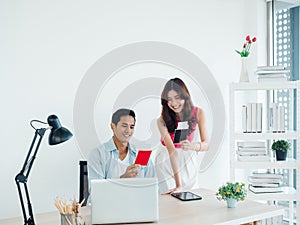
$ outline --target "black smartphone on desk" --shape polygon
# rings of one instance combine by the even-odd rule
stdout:
[[[182,201],[188,201],[197,200],[201,200],[202,198],[202,197],[191,192],[187,191],[185,192],[180,192],[172,193],[171,195],[176,198]]]

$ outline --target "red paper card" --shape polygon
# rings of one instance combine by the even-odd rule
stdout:
[[[139,164],[143,166],[147,166],[152,150],[139,150],[138,153],[137,158],[136,156],[135,164]]]

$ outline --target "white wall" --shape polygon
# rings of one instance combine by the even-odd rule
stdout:
[[[1,207],[0,218],[21,216],[20,207],[14,177],[19,172],[34,133],[28,122],[32,119],[39,119],[45,121],[48,115],[54,113],[58,115],[63,125],[73,130],[73,105],[78,86],[88,69],[101,57],[115,48],[134,42],[150,40],[167,42],[180,46],[196,54],[208,67],[217,81],[223,95],[228,114],[228,84],[239,80],[240,58],[233,50],[241,48],[244,37],[249,34],[258,36],[258,44],[261,40],[258,33],[262,30],[259,24],[265,23],[258,13],[263,13],[260,6],[264,6],[264,0],[233,0],[221,1],[191,0],[175,2],[171,0],[162,1],[158,0],[146,1],[135,0],[119,1],[114,0],[106,1],[95,0],[91,1],[33,1],[2,0],[0,4],[0,63],[1,126],[1,147],[0,168],[1,185],[0,200],[6,205]],[[75,138],[61,145],[50,147],[46,144],[47,133],[41,147],[29,178],[29,188],[35,213],[54,210],[54,198],[57,196],[78,197],[78,160],[84,157],[80,152]],[[228,127],[219,155],[211,167],[200,175],[202,186],[215,189],[229,178]],[[256,64],[256,52],[257,46],[252,47],[251,57],[252,67]],[[115,83],[115,89],[122,88],[122,83]],[[108,121],[104,120],[101,122],[108,125]]]

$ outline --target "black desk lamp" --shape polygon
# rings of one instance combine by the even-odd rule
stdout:
[[[19,197],[20,199],[22,211],[24,219],[24,225],[35,225],[32,208],[29,196],[27,185],[27,180],[31,169],[39,148],[40,144],[45,133],[47,129],[51,130],[48,141],[50,145],[55,145],[66,141],[73,136],[71,132],[67,129],[61,126],[59,119],[56,115],[50,115],[47,119],[47,123],[37,120],[33,120],[29,123],[35,130],[35,134],[21,171],[16,175],[15,180],[17,185]],[[28,217],[24,205],[24,201],[21,188],[21,183],[23,184],[27,202],[28,206],[28,212],[29,216]],[[31,123],[36,122],[44,124],[47,124],[51,127],[36,129]],[[33,152],[34,146],[35,148]]]

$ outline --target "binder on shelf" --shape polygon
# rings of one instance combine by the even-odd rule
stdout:
[[[259,148],[266,147],[266,142],[264,141],[238,141],[237,144],[238,147],[249,148]]]
[[[238,147],[238,151],[241,152],[254,152],[258,153],[262,152],[266,152],[266,147]]]
[[[257,171],[253,172],[251,177],[256,178],[275,178],[280,179],[282,180],[283,178],[283,174],[278,173],[274,173],[264,172],[266,173],[256,172]]]
[[[251,132],[254,133],[257,131],[257,126],[256,128],[257,123],[257,119],[256,112],[257,114],[256,110],[257,106],[256,108],[256,103],[250,103],[251,105]]]
[[[278,130],[277,126],[278,120],[278,111],[277,104],[275,103],[270,103],[269,120],[269,128],[271,132],[277,132]]]
[[[242,129],[243,133],[246,133],[247,131],[247,109],[246,105],[243,105],[242,108]]]
[[[246,148],[242,147],[238,147],[238,149],[236,153],[240,156],[266,156],[267,154],[266,148],[264,147],[252,147]]]
[[[280,192],[282,191],[282,187],[281,189],[280,185],[282,182],[283,178],[283,174],[279,173],[275,173],[265,172],[254,171],[251,176],[248,177],[249,183],[249,187],[248,185],[249,190],[250,190],[255,193],[269,193]]]
[[[280,183],[266,183],[268,182],[264,183],[260,183],[252,182],[251,185],[255,187],[279,187]]]
[[[281,132],[285,132],[285,107],[276,103],[271,103],[270,106],[269,124],[269,128],[271,132],[276,132],[274,133]]]
[[[256,123],[257,121],[256,128],[258,133],[261,133],[262,131],[262,103],[257,103],[256,108]]]
[[[254,156],[265,155],[267,154],[265,150],[263,151],[239,151],[238,149],[237,153],[238,155],[243,156]]]
[[[267,76],[271,77],[275,76],[273,77],[283,76],[284,74],[284,76],[290,71],[286,70],[262,70],[260,71],[256,71],[256,75],[260,75],[262,77],[267,77]]]
[[[251,132],[252,130],[251,126],[252,124],[251,118],[252,118],[251,114],[252,112],[251,107],[251,103],[248,103],[246,109],[247,120],[247,124],[246,128],[247,132]]]
[[[285,115],[284,117],[285,111],[285,107],[281,105],[279,106],[278,107],[278,119],[277,126],[278,124],[277,131],[280,132],[284,132],[285,130]]]
[[[242,105],[242,129],[243,133],[261,133],[262,131],[262,103],[247,103],[247,105]]]
[[[250,191],[252,191],[254,193],[272,193],[283,192],[283,188],[281,187],[255,187],[251,185],[248,186],[250,187],[248,187]]]
[[[269,70],[273,71],[284,70],[286,69],[284,66],[280,65],[275,65],[273,66],[259,66],[257,67],[257,71],[271,71]]]
[[[290,71],[285,68],[286,67],[280,66],[265,66],[261,67],[257,67],[257,69],[255,73],[257,75],[259,83],[260,82],[272,82],[287,81],[287,75]]]
[[[282,178],[258,178],[251,176],[248,177],[249,182],[254,183],[278,183],[278,184],[282,182]]]
[[[237,155],[238,162],[239,161],[250,162],[254,162],[269,161],[271,160],[270,156],[265,154],[266,155],[250,155],[252,156]]]

